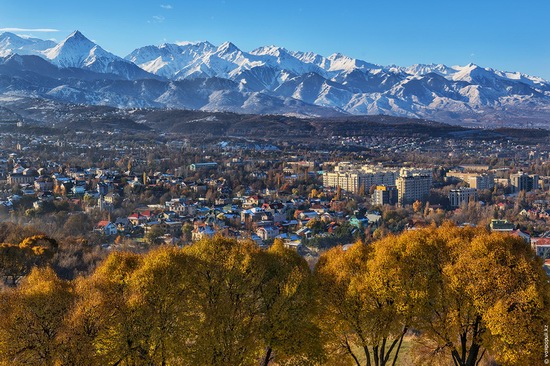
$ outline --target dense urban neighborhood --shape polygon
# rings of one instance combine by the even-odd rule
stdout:
[[[332,139],[335,149],[329,152],[317,141],[226,139],[178,135],[145,138],[116,129],[86,133],[77,131],[60,136],[37,135],[21,126],[12,133],[1,134],[0,185],[0,210],[4,220],[32,226],[49,235],[81,237],[106,252],[118,246],[140,251],[162,243],[183,245],[219,234],[239,239],[251,239],[261,247],[268,247],[278,237],[314,264],[320,252],[334,246],[350,244],[359,239],[369,241],[386,235],[442,223],[448,219],[456,224],[486,227],[496,231],[507,231],[525,239],[544,260],[550,259],[550,161],[549,148],[506,140],[458,140],[437,138],[422,144],[391,136],[354,138],[353,145],[362,147],[349,150],[350,138]]]

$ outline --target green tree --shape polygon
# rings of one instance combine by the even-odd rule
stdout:
[[[165,234],[165,230],[159,225],[153,225],[145,235],[144,239],[149,245],[153,245],[158,243],[158,239]]]

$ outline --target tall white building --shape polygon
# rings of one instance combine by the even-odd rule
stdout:
[[[431,171],[421,170],[401,169],[400,176],[396,181],[396,185],[398,190],[398,204],[401,205],[411,204],[417,200],[422,201],[426,201],[429,195],[432,184],[432,178]]]
[[[470,188],[475,188],[479,190],[491,190],[494,188],[495,180],[494,174],[490,173],[481,173],[483,174],[475,173],[466,173],[458,171],[449,171],[446,175],[446,179],[460,180],[468,183]]]
[[[469,183],[470,188],[474,188],[478,190],[492,190],[494,187],[495,183],[495,179],[493,174],[487,173],[486,174],[476,175],[469,177],[467,182]]]

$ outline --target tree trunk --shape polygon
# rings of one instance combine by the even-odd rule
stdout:
[[[469,353],[468,357],[465,363],[466,366],[476,366],[478,359],[479,352],[480,348],[480,345],[474,343],[471,347]]]
[[[266,352],[261,364],[261,366],[268,366],[269,363],[271,359],[272,349],[271,347],[267,347],[266,350]]]
[[[358,359],[355,354],[354,354],[348,341],[346,336],[345,340],[346,348],[348,352],[352,357],[354,359],[356,366],[361,366],[361,365]]]
[[[404,327],[403,331],[399,339],[399,343],[398,343],[394,356],[392,364],[392,366],[395,366],[397,361],[400,350],[404,336],[406,333],[408,329],[407,327]],[[391,350],[392,347],[393,349],[393,344],[388,353],[387,358],[389,358]]]
[[[370,351],[369,353],[368,346],[364,345],[363,344],[363,348],[365,352],[366,358],[366,366],[371,366]]]
[[[378,346],[379,345],[375,345],[374,347],[373,345],[373,353],[375,366],[379,366],[380,365],[379,361]]]

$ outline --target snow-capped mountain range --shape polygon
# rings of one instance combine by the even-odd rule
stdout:
[[[438,121],[473,125],[489,125],[493,123],[550,127],[550,83],[543,79],[515,72],[505,72],[470,64],[463,66],[448,66],[440,64],[416,65],[406,67],[377,65],[336,53],[327,57],[310,52],[291,51],[281,47],[269,46],[246,52],[229,42],[216,46],[208,42],[190,42],[138,48],[124,58],[114,55],[75,31],[60,43],[6,33],[0,34],[0,93],[47,98],[76,103],[112,105],[119,107],[155,107],[182,108],[249,113],[288,113],[311,116],[358,114],[382,114],[433,119]]]

